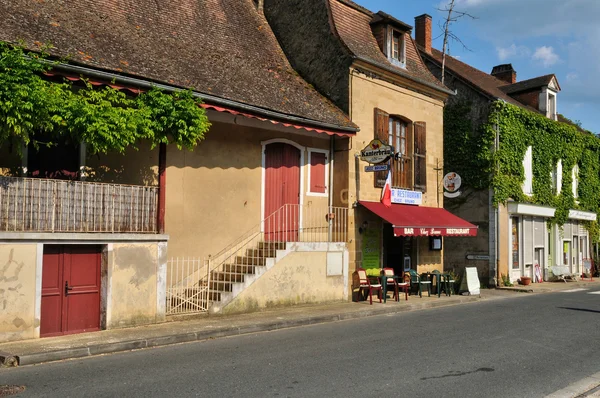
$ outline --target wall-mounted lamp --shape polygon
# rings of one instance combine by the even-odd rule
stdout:
[[[368,222],[366,221],[364,221],[361,225],[358,230],[360,235],[361,234],[368,228]]]

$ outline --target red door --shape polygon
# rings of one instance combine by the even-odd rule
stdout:
[[[300,150],[291,145],[282,143],[274,143],[266,145],[265,152],[265,221],[264,225],[265,239],[271,241],[285,241],[289,242],[298,241],[300,185]]]
[[[101,250],[100,246],[76,245],[69,246],[57,245],[44,245],[44,252],[42,274],[42,292],[41,307],[40,336],[45,337],[84,332],[100,330],[100,290]]]

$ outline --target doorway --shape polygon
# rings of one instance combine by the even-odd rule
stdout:
[[[383,267],[392,268],[394,269],[394,274],[399,276],[403,275],[403,272],[412,268],[412,246],[413,238],[401,236],[397,237],[394,234],[393,228],[392,224],[384,223],[383,228]]]
[[[265,160],[264,211],[264,226],[265,240],[283,242],[293,242],[298,240],[298,232],[300,225],[300,184],[301,150],[289,144],[277,142],[265,145],[264,156]]]
[[[101,269],[101,247],[89,245],[44,245],[42,269],[42,286],[40,330],[40,337],[46,337],[100,330],[100,291]]]

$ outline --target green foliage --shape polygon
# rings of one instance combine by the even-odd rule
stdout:
[[[550,222],[561,225],[567,221],[569,209],[580,209],[598,213],[600,209],[600,139],[594,135],[581,132],[573,125],[553,121],[541,115],[502,101],[497,101],[492,106],[487,122],[482,125],[477,133],[473,132],[468,115],[470,104],[455,105],[446,108],[445,119],[445,162],[463,176],[463,181],[473,181],[471,186],[476,189],[493,188],[495,205],[512,200],[556,207],[555,217]],[[533,196],[523,194],[522,185],[525,179],[523,161],[528,146],[533,146]],[[558,196],[553,188],[552,173],[558,160],[562,160],[562,187]],[[572,190],[572,169],[576,164],[579,169],[578,199],[574,198]],[[599,237],[598,222],[588,222],[586,226],[595,242]],[[499,147],[493,151],[496,133],[499,137]]]
[[[491,174],[490,159],[490,155],[489,150],[493,144],[493,139],[490,143],[485,140],[483,135],[477,133],[474,128],[469,116],[471,109],[471,103],[463,103],[465,104],[447,105],[444,110],[444,166],[445,172],[453,171],[458,173],[461,177],[463,182],[472,188],[477,189],[487,188],[490,182],[489,178]]]
[[[513,285],[513,284],[510,280],[509,276],[505,274],[501,274],[501,278],[502,284],[503,286],[512,287]]]
[[[43,61],[45,53],[25,53],[21,48],[8,46],[0,41],[0,144],[12,138],[28,143],[51,145],[59,139],[67,137],[76,142],[84,142],[91,153],[115,151],[123,152],[127,147],[133,147],[142,140],[149,140],[152,145],[174,143],[180,148],[192,149],[202,140],[210,125],[200,101],[194,98],[190,90],[176,92],[171,95],[154,88],[135,97],[131,97],[108,86],[98,90],[86,81],[84,87],[75,87],[69,82],[55,83],[43,77],[43,73],[51,69],[52,65]]]

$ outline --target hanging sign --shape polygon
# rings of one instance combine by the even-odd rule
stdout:
[[[377,164],[385,162],[389,157],[393,156],[394,152],[393,147],[384,143],[378,139],[374,139],[360,152],[360,156],[361,160],[365,161],[371,164]]]
[[[390,168],[388,164],[379,164],[381,165],[377,165],[365,166],[365,172],[371,172],[388,171]]]
[[[454,172],[450,172],[445,175],[443,180],[444,190],[444,196],[450,198],[454,198],[458,197],[461,193],[459,189],[461,185],[461,178],[458,174]]]

